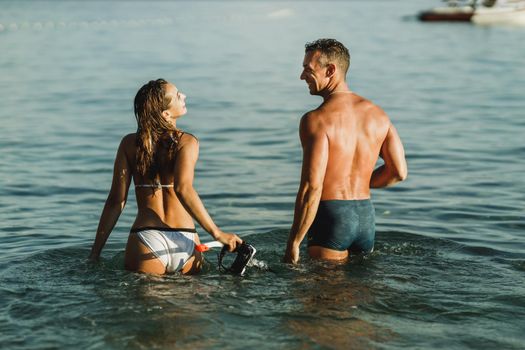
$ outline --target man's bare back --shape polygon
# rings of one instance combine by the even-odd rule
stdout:
[[[346,74],[349,64],[349,51],[340,43],[332,39],[321,39],[313,43],[307,44],[301,77],[307,84],[311,94],[321,96],[324,101],[318,108],[305,114],[301,120],[299,131],[303,150],[301,181],[296,200],[294,222],[291,229],[285,254],[284,262],[298,263],[299,255],[299,245],[308,232],[308,252],[311,257],[334,260],[346,258],[349,251],[369,252],[373,250],[375,231],[374,209],[370,201],[370,188],[389,186],[406,178],[407,170],[403,146],[396,130],[383,110],[366,99],[351,92],[346,83]],[[379,156],[384,159],[384,164],[374,169]]]
[[[364,199],[370,198],[370,179],[380,152],[381,147],[390,127],[390,120],[382,110],[367,100],[349,91],[334,93],[317,109],[309,113],[307,118],[317,119],[314,121],[319,124],[318,132],[325,135],[328,143],[328,159],[323,184],[321,200],[332,200],[337,199],[341,200]]]

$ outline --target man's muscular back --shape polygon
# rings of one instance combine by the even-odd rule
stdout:
[[[312,125],[317,137],[326,142],[326,149],[328,153],[322,191],[321,200],[345,200],[370,198],[370,180],[384,141],[388,133],[391,124],[389,119],[382,109],[365,99],[349,91],[342,93],[334,93],[317,109],[308,113],[305,117],[307,123]]]

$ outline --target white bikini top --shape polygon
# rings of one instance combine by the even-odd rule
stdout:
[[[158,183],[152,184],[137,184],[136,183],[135,188],[154,188],[158,189],[165,188],[173,188],[174,186],[174,184],[170,184],[164,185],[159,182]]]

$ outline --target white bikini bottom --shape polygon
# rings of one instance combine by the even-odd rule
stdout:
[[[196,233],[194,229],[181,229],[159,228],[142,228],[144,229],[132,230],[132,233],[135,233],[143,244],[147,246],[158,259],[163,263],[166,268],[166,272],[170,273],[180,271],[188,260],[194,253]]]

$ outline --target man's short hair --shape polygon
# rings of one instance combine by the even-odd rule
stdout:
[[[305,46],[305,54],[314,51],[318,51],[322,54],[319,59],[319,62],[323,67],[330,63],[336,64],[346,77],[346,74],[350,65],[350,55],[348,50],[343,44],[338,41],[334,39],[319,39],[315,41],[307,43]]]

